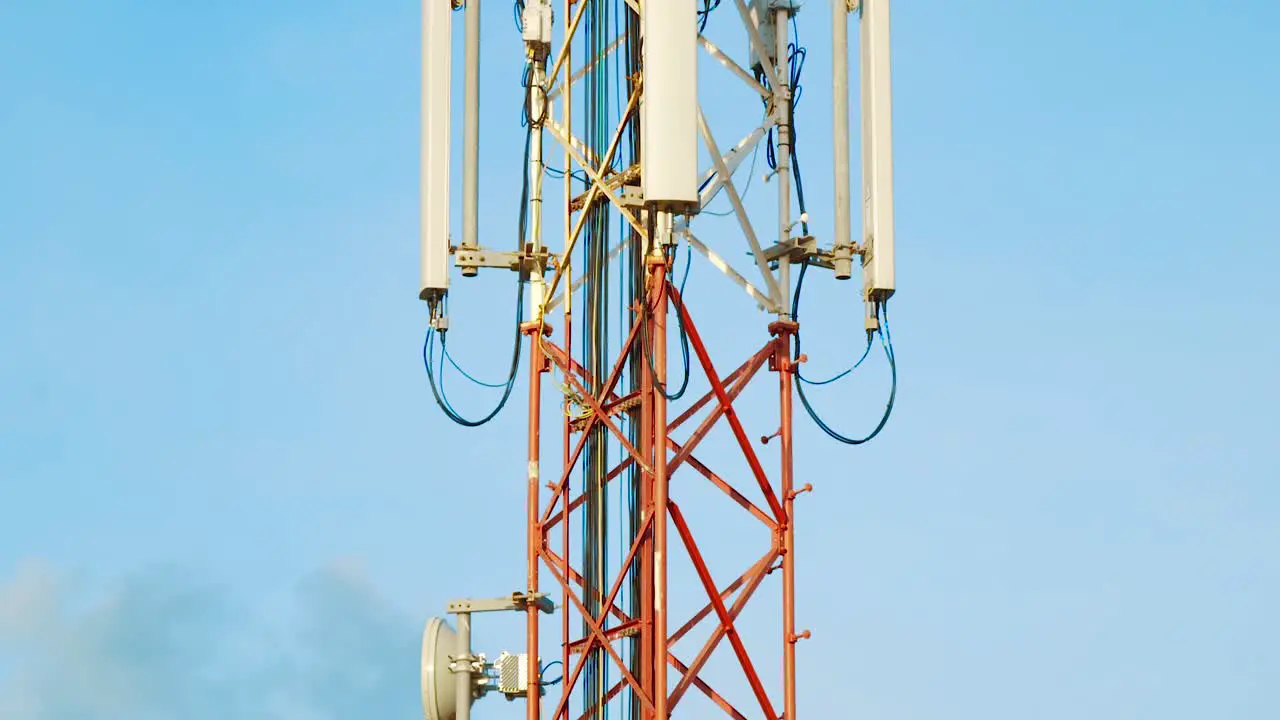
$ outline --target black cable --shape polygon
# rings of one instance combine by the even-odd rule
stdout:
[[[467,379],[476,385],[487,388],[494,389],[505,387],[506,381],[495,383],[484,382],[476,378],[461,367],[448,351],[446,342],[447,338],[447,332],[441,336],[441,346],[442,356],[452,368],[461,374]]]
[[[678,400],[684,395],[689,385],[691,370],[689,340],[688,334],[684,319],[684,312],[683,297],[689,275],[692,247],[686,246],[686,260],[678,293],[672,297],[673,303],[676,307],[676,314],[680,340],[683,370],[683,375],[679,390],[673,395],[668,395],[664,387],[660,389],[668,400]]]
[[[525,91],[521,114],[521,127],[527,127],[531,124],[530,109],[533,87],[533,66],[531,62],[526,62],[522,74],[521,85]],[[548,88],[540,87],[541,93],[541,105],[538,122],[532,124],[536,127],[541,127],[548,115],[550,104]]]
[[[517,285],[517,326],[513,348],[511,365],[501,399],[493,410],[479,420],[471,420],[461,416],[453,407],[444,391],[443,383],[444,379],[442,366],[438,388],[432,355],[433,339],[439,333],[442,349],[442,359],[446,332],[428,330],[423,349],[424,364],[433,396],[437,404],[450,420],[465,427],[479,427],[489,422],[504,408],[512,393],[518,369],[522,345],[519,328],[523,313],[524,281],[520,280]]]
[[[676,317],[679,330],[683,372],[679,389],[674,393],[668,393],[666,384],[656,381],[656,367],[649,349],[647,333],[642,331],[641,341],[644,346],[644,354],[655,377],[654,382],[655,386],[668,401],[680,400],[686,392],[689,384],[691,372],[689,344],[688,336],[683,317],[683,299],[672,296],[672,302],[676,307]],[[646,312],[650,311],[648,303],[645,302]]]
[[[843,371],[825,380],[819,381],[813,381],[805,378],[798,368],[796,374],[798,379],[803,383],[813,386],[824,386],[835,382],[850,374],[858,368],[868,357],[872,346],[874,333],[869,333],[864,351],[860,358],[850,367]]]
[[[517,280],[516,323],[511,364],[501,399],[493,410],[479,420],[471,420],[464,417],[454,409],[444,389],[444,362],[447,356],[446,339],[447,330],[428,330],[423,345],[423,361],[433,396],[437,404],[450,420],[465,427],[478,427],[489,422],[505,407],[513,391],[523,344],[521,340],[521,324],[523,320],[525,278],[522,273]],[[533,129],[532,125],[527,125],[522,167],[522,190],[518,215],[517,242],[517,252],[522,250],[527,231],[528,209],[530,190],[530,175],[528,167],[531,156]],[[438,388],[432,350],[435,334],[440,334],[441,362]],[[526,80],[525,85],[525,107],[527,108],[531,90]],[[463,375],[483,386],[467,373],[459,368]]]
[[[522,102],[521,117],[521,127],[528,127],[530,123],[529,106],[529,100],[531,96],[533,67],[531,63],[526,63],[522,73],[521,86],[525,89],[524,98],[524,102]]]
[[[706,27],[711,12],[718,8],[721,4],[721,0],[703,0],[703,8],[697,12],[699,19],[699,34],[703,33]]]
[[[747,197],[752,186],[752,182],[755,176],[755,171],[759,154],[759,145],[757,144],[753,153],[747,180],[739,194],[739,200],[745,204]],[[726,217],[736,214],[736,209],[731,207],[728,211],[712,211],[703,209],[700,214],[718,217]],[[700,188],[698,193],[701,193],[704,188]],[[704,186],[710,183],[710,178]]]
[[[807,214],[803,182],[796,148],[798,139],[795,123],[795,111],[798,106],[803,89],[801,82],[802,73],[807,55],[807,48],[800,45],[795,14],[791,14],[793,41],[789,46],[789,54],[788,61],[790,69],[791,94],[789,118],[790,140],[789,154],[791,162],[792,172],[796,188],[797,203],[803,219]],[[808,235],[808,222],[802,219],[801,226],[803,234]]]
[[[552,680],[541,680],[540,684],[544,686],[550,686],[558,684],[563,681],[563,662],[558,660],[549,663],[541,668],[539,675],[543,675],[548,669],[557,665],[561,666],[561,675]]]
[[[796,387],[803,406],[810,417],[829,437],[848,445],[859,445],[867,443],[878,435],[886,425],[892,413],[896,397],[897,381],[896,362],[892,345],[887,314],[887,303],[882,302],[879,306],[878,316],[881,324],[880,336],[891,371],[892,384],[889,398],[883,415],[876,427],[866,437],[858,439],[847,437],[834,430],[824,422],[809,402],[804,389],[805,383],[797,383]],[[798,321],[799,301],[804,280],[809,263],[803,262],[792,302],[792,318]],[[794,354],[794,359],[798,364],[801,352],[800,334],[797,330]]]
[[[718,169],[699,184],[698,192],[701,193],[713,182],[714,182],[719,174]],[[753,151],[751,169],[751,173],[753,178],[759,152],[759,145],[758,143]],[[737,169],[736,167],[731,177],[735,177],[738,170],[742,169],[740,163]],[[741,197],[745,197],[747,191],[744,189],[740,194]],[[745,187],[749,188],[751,180],[749,178]],[[707,213],[712,215],[725,216],[724,214],[711,213]],[[735,148],[734,153],[738,152]]]
[[[797,202],[802,216],[807,213],[803,183],[796,150],[797,134],[794,118],[796,109],[803,92],[801,80],[808,49],[800,44],[795,16],[793,13],[790,20],[794,40],[788,44],[787,60],[790,92],[787,128],[790,136],[788,155],[791,161],[791,171],[796,187]],[[766,161],[770,170],[777,172],[777,158],[774,128],[769,128],[766,140]],[[756,79],[766,90],[771,89],[768,77],[761,69],[757,68],[755,73]],[[803,234],[808,235],[808,223],[802,219],[801,226]]]
[[[571,176],[573,179],[577,180],[585,185],[590,185],[590,180],[583,171],[577,170],[567,174],[564,170],[544,164],[544,170],[547,175],[554,179],[562,179],[567,175]]]
[[[667,386],[656,379],[656,369],[650,349],[650,340],[647,330],[647,321],[642,327],[639,339],[645,358],[654,377],[654,385],[669,402],[680,399],[686,392],[690,381],[691,369],[688,333],[683,317],[684,313],[683,296],[684,288],[688,278],[691,256],[691,248],[686,262],[678,299],[676,295],[671,297],[677,311],[676,317],[679,330],[683,370],[683,375],[679,389],[674,394],[668,393]],[[645,321],[651,316],[652,308],[647,298],[641,305]],[[649,236],[655,238],[653,212],[650,216]],[[670,276],[663,280],[670,285]]]

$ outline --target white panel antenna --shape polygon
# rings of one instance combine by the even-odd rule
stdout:
[[[863,223],[863,251],[864,289],[868,300],[883,301],[892,295],[895,289],[891,71],[890,64],[890,0],[861,0],[861,59]]]
[[[749,6],[749,16],[752,23],[756,26],[766,52],[766,58],[771,65],[776,64],[777,60],[776,49],[776,26],[772,10],[775,4],[774,0],[751,0]],[[748,47],[749,67],[758,72],[763,72],[763,64],[754,42],[748,41]]]
[[[422,100],[420,176],[420,208],[421,214],[420,245],[421,281],[420,298],[435,303],[447,292],[449,276],[450,159],[451,47],[451,4],[446,0],[422,0]]]
[[[698,50],[697,10],[696,0],[646,0],[643,16],[643,73],[641,172],[645,203],[676,211],[691,212],[699,207],[697,70]]]

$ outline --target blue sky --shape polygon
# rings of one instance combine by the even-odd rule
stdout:
[[[454,596],[505,594],[523,577],[523,413],[520,401],[484,432],[451,427],[430,401],[419,356],[425,309],[417,300],[417,3],[302,2],[189,4],[50,0],[0,6],[0,450],[0,716],[34,720],[191,717],[298,718],[412,717],[417,711],[416,644],[422,621]],[[1280,674],[1280,460],[1268,447],[1277,428],[1280,292],[1276,291],[1280,54],[1273,37],[1280,11],[1273,3],[930,2],[894,7],[899,290],[892,307],[901,386],[897,413],[883,437],[860,449],[836,446],[802,420],[797,470],[819,490],[801,510],[801,625],[815,631],[802,650],[804,717],[953,718],[1264,718],[1280,713],[1273,680]],[[501,374],[508,318],[506,279],[482,278],[454,293],[458,359],[488,378]],[[818,373],[839,367],[860,342],[845,324],[849,291],[823,281],[806,294],[806,348]],[[520,141],[515,112],[485,113],[486,223],[512,228],[518,184],[508,160]],[[877,417],[886,379],[879,365],[821,398],[825,413],[851,431]],[[802,21],[811,54],[802,128],[811,147],[824,143],[825,9]],[[695,270],[690,302],[723,325],[710,338],[736,348],[725,327],[764,327],[726,284]],[[509,13],[493,9],[485,30],[497,50],[485,69],[487,108],[518,99]],[[476,632],[486,650],[512,646],[514,626],[498,618]],[[485,717],[512,717],[520,708],[487,700]],[[817,179],[813,215],[824,217],[825,180]],[[454,547],[463,532],[475,532],[475,547]],[[471,410],[489,398],[460,396]]]

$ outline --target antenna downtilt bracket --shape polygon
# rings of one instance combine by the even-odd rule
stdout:
[[[545,593],[530,593],[516,592],[508,596],[489,599],[462,599],[451,601],[447,606],[447,613],[452,614],[466,614],[500,612],[525,612],[531,604],[536,606],[539,611],[545,614],[552,614],[556,609],[555,603]]]

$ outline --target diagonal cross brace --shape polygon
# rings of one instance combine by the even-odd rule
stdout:
[[[595,619],[575,593],[569,593],[570,599],[587,624],[591,633],[591,638],[584,649],[577,670],[566,687],[572,688],[592,648],[598,645],[606,650],[646,708],[652,710],[653,706],[652,699],[645,692],[611,643],[607,641],[599,619]],[[554,564],[547,563],[548,567],[561,583],[567,583],[567,579],[561,577],[559,570]],[[568,700],[568,693],[555,714],[562,712]]]
[[[606,381],[599,396],[592,405],[594,411],[587,423],[563,472],[552,499],[540,521],[545,525],[555,509],[586,444],[591,431],[597,422],[604,422],[615,435],[620,435],[620,431],[601,409],[601,404],[610,398],[619,380],[630,349],[638,336],[642,321],[638,320],[633,325],[620,353],[619,358]],[[543,342],[543,349],[563,370],[567,379],[572,381],[573,367],[572,357],[552,344]],[[575,389],[585,397],[591,395],[578,384]],[[639,459],[639,453],[634,453],[635,458]],[[567,358],[567,363],[560,362]]]
[[[650,466],[643,460],[643,456],[632,444],[623,432],[609,419],[608,414],[603,407],[602,401],[585,388],[573,375],[569,363],[555,352],[549,354],[554,362],[565,372],[565,378],[575,391],[579,393],[594,412],[593,423],[588,423],[587,432],[596,423],[603,424],[618,440],[624,449],[634,458],[641,468],[648,472],[652,472]],[[584,430],[583,437],[588,435]]]
[[[670,517],[688,552],[699,578],[712,602],[720,622],[738,658],[740,664],[767,718],[776,718],[777,715],[750,658],[743,642],[734,625],[734,620],[724,604],[681,511],[676,503],[668,502]]]
[[[704,344],[691,317],[686,304],[680,300],[680,295],[677,289],[668,283],[668,290],[677,301],[678,310],[683,320],[690,344],[694,349],[709,381],[718,398],[739,445],[749,464],[757,482],[779,524],[785,523],[786,514],[766,475],[758,457],[732,405],[732,401],[717,374]]]
[[[673,474],[675,469],[685,462],[715,424],[727,412],[724,404],[718,403],[715,409],[703,420],[676,454],[669,462],[669,469]],[[773,354],[773,348],[767,346],[750,359],[743,376],[730,380],[725,380],[733,385],[727,390],[730,401],[735,400],[767,360]],[[714,398],[716,394],[714,388],[708,395]]]
[[[771,340],[758,352],[724,378],[724,382],[730,386],[729,393],[731,398],[736,398],[755,374],[776,350]],[[711,422],[704,420],[682,447],[674,447],[676,453],[669,462],[668,469],[669,476],[688,459],[690,453],[710,429]],[[669,424],[668,433],[673,432],[689,420],[716,397],[714,390],[706,393]],[[545,513],[542,522],[544,532],[564,520],[565,510],[558,509],[559,493],[563,488],[564,478],[557,490],[557,496]],[[628,457],[610,470],[605,479],[606,484],[616,479],[633,464],[634,458]],[[587,500],[584,492],[574,498],[568,506],[571,513]],[[571,458],[570,466],[577,462],[581,450],[576,446]],[[583,377],[590,377],[585,369],[575,363],[575,368]],[[714,414],[717,421],[724,411],[719,404]],[[606,400],[611,403],[617,400],[617,395],[612,395]]]

